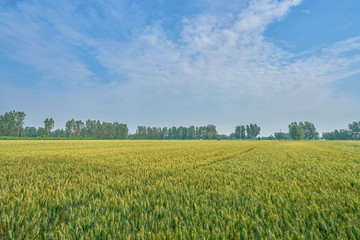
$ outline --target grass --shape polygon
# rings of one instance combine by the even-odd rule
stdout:
[[[322,239],[360,239],[360,142],[294,141],[78,141],[43,141],[0,141],[0,239],[47,238],[64,239],[74,238],[85,239],[175,239]]]

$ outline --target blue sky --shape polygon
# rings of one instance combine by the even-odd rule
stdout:
[[[12,110],[23,111],[27,114],[26,125],[42,126],[45,118],[53,116],[56,128],[63,128],[66,121],[72,118],[84,120],[95,119],[127,123],[132,133],[138,125],[157,126],[182,126],[216,124],[220,133],[230,134],[238,124],[256,123],[262,127],[262,135],[269,135],[278,130],[286,131],[289,123],[293,121],[312,121],[320,132],[346,127],[348,123],[360,119],[360,27],[360,2],[356,0],[337,1],[333,0],[281,0],[252,0],[248,1],[218,0],[173,1],[169,0],[149,1],[142,0],[106,1],[17,1],[0,0],[0,113]]]

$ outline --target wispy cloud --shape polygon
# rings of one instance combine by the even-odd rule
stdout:
[[[210,3],[207,9],[195,15],[183,16],[180,28],[177,33],[178,38],[174,39],[172,29],[168,29],[161,20],[155,21],[147,19],[146,12],[141,12],[141,6],[129,2],[119,3],[115,2],[97,3],[93,6],[82,6],[78,4],[65,2],[45,5],[38,3],[20,3],[14,8],[3,8],[0,12],[0,41],[5,47],[2,52],[15,59],[32,67],[42,75],[41,84],[57,82],[71,93],[73,88],[87,87],[79,95],[96,99],[105,104],[102,109],[122,109],[136,116],[137,111],[150,114],[157,112],[165,119],[175,115],[195,115],[194,119],[207,119],[212,115],[227,115],[234,119],[242,118],[246,121],[281,111],[291,113],[295,107],[310,115],[320,111],[331,115],[329,104],[338,108],[349,102],[349,98],[337,92],[334,83],[358,72],[356,67],[360,62],[360,37],[352,38],[321,49],[316,52],[307,52],[295,54],[276,45],[264,37],[264,33],[270,24],[285,19],[293,8],[301,4],[301,0],[255,0],[237,4],[230,0],[228,6],[216,12],[219,1],[202,0]],[[99,81],[96,71],[91,68],[85,57],[95,58],[98,65],[106,69],[112,77],[106,81]],[[126,11],[126,7],[137,13],[132,16]],[[155,123],[159,118],[155,114],[150,117]],[[201,117],[196,115],[197,110],[203,113]],[[104,96],[108,102],[104,103]],[[220,117],[213,117],[220,121]]]

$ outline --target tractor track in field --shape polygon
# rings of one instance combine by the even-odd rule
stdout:
[[[187,170],[193,170],[206,167],[209,166],[226,161],[250,152],[251,152],[256,149],[260,148],[260,146],[256,146],[245,150],[246,151],[241,151],[234,154],[229,155],[222,157],[217,157],[220,158],[209,162],[201,163],[200,163],[192,168],[186,169]]]

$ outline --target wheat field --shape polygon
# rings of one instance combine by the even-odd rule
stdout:
[[[0,141],[0,239],[360,239],[360,142],[295,141],[106,141]]]

